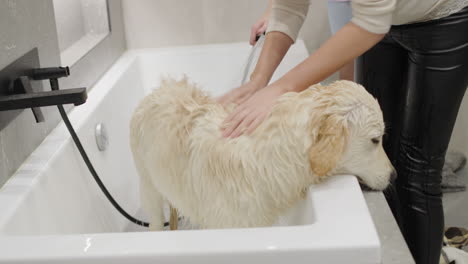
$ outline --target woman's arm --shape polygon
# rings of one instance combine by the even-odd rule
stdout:
[[[382,39],[385,34],[390,29],[393,12],[396,6],[396,0],[352,0],[353,17],[352,22],[347,24],[307,59],[275,83],[282,86],[285,92],[290,91],[300,91],[315,83],[321,81],[349,62],[369,49]],[[288,35],[292,40],[296,39],[300,28],[308,12],[309,0],[273,0],[271,19],[268,29],[269,33],[282,32]],[[270,69],[262,68],[258,68],[257,74],[262,75],[263,69],[268,74]]]
[[[242,104],[256,92],[266,86],[269,82],[275,70],[293,42],[288,36],[280,32],[271,32],[266,35],[266,37],[263,48],[261,52],[256,66],[250,77],[249,81],[237,88],[230,91],[217,99],[218,102],[224,105],[231,103]]]
[[[280,32],[271,32],[266,35],[264,44],[257,63],[255,68],[250,77],[250,80],[258,81],[261,85],[266,86],[270,80],[274,72],[289,49],[293,42],[291,38],[285,34]]]
[[[277,98],[283,93],[292,91],[299,92],[316,83],[324,79],[351,60],[357,57],[369,49],[381,40],[385,34],[378,34],[370,32],[350,22],[346,25],[303,62],[294,68],[277,81],[257,92],[244,103],[236,108],[234,112],[229,115],[225,121],[227,125],[222,134],[225,137],[236,137],[245,132],[250,133],[268,116],[272,109]],[[270,68],[266,67],[262,68],[259,64],[259,74],[261,77],[263,72],[269,72]]]
[[[250,78],[250,81],[218,98],[218,102],[225,105],[231,103],[242,104],[256,92],[265,87],[269,82],[275,70],[296,38],[299,30],[307,14],[309,5],[309,0],[269,0],[269,6],[265,14],[269,16],[268,21],[268,31],[264,45],[256,66]],[[254,27],[250,32],[254,32]]]
[[[325,43],[314,53],[301,63],[286,74],[279,80],[272,84],[273,87],[277,87],[281,89],[283,93],[292,91],[299,92],[307,88],[311,85],[320,82],[332,74],[338,69],[350,61],[359,56],[379,42],[386,34],[378,34],[370,32],[350,22],[346,25]]]
[[[353,16],[352,20],[332,37],[313,54],[303,62],[297,66],[276,82],[258,91],[246,101],[237,107],[225,120],[226,125],[222,136],[229,137],[236,137],[245,132],[252,132],[269,114],[277,98],[282,94],[289,91],[302,91],[309,86],[322,80],[337,70],[345,64],[363,53],[380,41],[391,26],[393,12],[396,7],[396,0],[352,0]],[[308,0],[274,0],[272,16],[268,30],[284,32],[294,40],[307,13]],[[258,76],[269,76],[258,69]]]

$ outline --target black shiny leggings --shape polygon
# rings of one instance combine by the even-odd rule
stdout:
[[[387,128],[384,140],[384,147],[398,173],[398,177],[394,186],[386,191],[386,198],[398,222],[412,254],[418,264],[438,264],[442,244],[444,221],[441,186],[441,174],[446,152],[461,102],[468,84],[468,7],[459,12],[444,18],[421,23],[394,26],[382,41],[356,60],[356,80],[378,99],[383,112]]]

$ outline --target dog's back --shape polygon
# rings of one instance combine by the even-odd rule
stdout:
[[[229,193],[222,189],[230,184],[221,177],[227,173],[221,171],[217,172],[219,177],[215,177],[213,164],[220,163],[215,160],[210,160],[210,157],[224,158],[226,153],[224,149],[218,149],[221,153],[215,154],[216,150],[209,147],[217,145],[222,148],[218,143],[221,139],[219,130],[221,122],[227,115],[225,109],[195,86],[185,80],[179,81],[168,80],[164,82],[149,95],[144,98],[135,111],[131,121],[130,128],[131,146],[136,166],[141,178],[140,191],[144,210],[153,215],[150,222],[157,222],[157,226],[162,227],[162,198],[168,201],[183,215],[203,226],[220,227],[209,223],[226,216],[215,215],[231,211],[232,206],[224,204],[233,200],[224,198],[220,193]],[[225,225],[236,225],[226,221]]]
[[[172,81],[165,81],[160,87],[144,98],[134,112],[130,125],[130,138],[132,150],[135,155],[142,157],[159,154],[153,157],[155,163],[160,163],[170,167],[172,161],[187,158],[187,136],[190,132],[190,125],[193,119],[193,114],[197,112],[201,105],[206,104],[209,100],[207,96],[203,95],[201,91],[187,84],[186,80],[178,82]],[[170,142],[170,144],[160,144],[165,141]]]
[[[383,133],[383,121],[378,104],[363,87],[351,82],[338,82],[327,87],[318,86],[299,93],[286,93],[278,99],[269,117],[251,134],[232,139],[222,138],[220,128],[227,114],[227,110],[194,86],[184,81],[179,82],[169,81],[164,83],[140,103],[131,120],[131,146],[136,166],[140,174],[142,203],[143,209],[149,213],[152,229],[161,229],[164,219],[162,211],[164,199],[168,201],[193,223],[204,228],[251,227],[271,225],[283,213],[302,197],[307,187],[335,173],[334,168],[347,168],[340,173],[366,174],[367,165],[360,156],[351,151],[343,155],[350,142],[359,147],[363,139],[379,150],[382,145],[374,145],[370,138],[376,136],[368,130],[370,124],[377,124],[379,133]],[[377,167],[387,172],[390,168],[388,158],[383,154]],[[362,149],[370,158],[376,152],[373,147]],[[385,172],[378,180],[385,183],[388,177]],[[358,140],[348,141],[348,135],[354,135]],[[342,155],[348,165],[340,164]]]
[[[227,114],[226,110],[198,89],[185,81],[177,82],[170,81],[165,83],[142,101],[136,110],[131,122],[131,145],[136,165],[140,175],[142,200],[145,211],[151,214],[158,211],[151,219],[161,224],[162,218],[161,208],[162,198],[166,199],[185,216],[202,227],[214,228],[263,226],[273,224],[277,215],[297,201],[303,193],[305,186],[313,182],[307,158],[307,132],[305,128],[288,131],[277,127],[279,120],[289,120],[277,115],[277,120],[267,120],[259,127],[260,132],[234,139],[224,139],[221,135],[220,126]],[[290,135],[286,137],[282,133]]]

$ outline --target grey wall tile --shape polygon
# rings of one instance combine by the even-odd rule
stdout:
[[[47,0],[30,1],[24,0],[11,1],[0,0],[0,32],[2,32],[0,39],[0,68],[3,68],[30,50],[36,47],[38,48],[41,66],[46,67],[59,64],[59,54],[57,38],[55,30],[54,16],[52,2]],[[47,124],[36,124],[33,119],[32,112],[27,109],[12,122],[0,132],[0,148],[3,156],[0,161],[3,167],[2,174],[0,178],[0,186],[13,173],[31,152],[42,140],[47,132]]]
[[[36,46],[39,51],[41,67],[50,67],[60,65],[60,55],[52,0],[0,0],[0,59],[0,68],[3,68]],[[31,110],[25,110],[12,122],[0,132],[0,187],[12,175],[21,164],[60,121],[60,117],[55,106],[42,108],[46,122],[39,124],[35,123]],[[71,76],[65,79],[60,80],[61,88],[91,87],[123,52],[126,48],[125,37],[122,19],[122,8],[120,0],[111,0],[109,3],[110,17],[112,32],[92,50],[71,67]],[[48,84],[44,82],[44,89],[50,89]]]

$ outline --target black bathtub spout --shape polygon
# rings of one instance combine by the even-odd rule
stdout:
[[[10,83],[9,95],[0,96],[0,111],[23,109],[31,108],[37,122],[43,122],[44,118],[39,107],[48,106],[70,104],[79,105],[85,103],[87,98],[86,88],[78,88],[59,90],[58,78],[69,76],[69,71],[68,67],[54,67],[52,68],[44,68],[34,69],[31,71],[29,76],[21,76]],[[37,80],[45,80],[47,79],[51,80],[50,81],[52,91],[48,91],[34,92],[30,81]]]
[[[35,80],[46,80],[57,79],[63,77],[67,77],[71,74],[70,73],[69,67],[50,67],[46,68],[43,68],[33,69],[31,74],[31,78]]]

